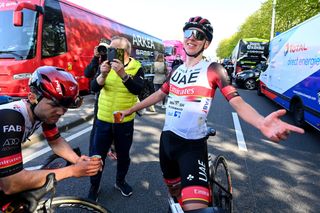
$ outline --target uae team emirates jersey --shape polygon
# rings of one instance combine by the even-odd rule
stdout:
[[[169,130],[186,139],[199,139],[206,136],[207,130],[206,120],[216,88],[218,87],[227,100],[239,95],[233,86],[229,85],[229,79],[226,70],[219,64],[214,62],[212,63],[202,60],[199,63],[192,67],[187,68],[184,64],[177,68],[172,74],[169,80],[165,82],[161,88],[168,96],[166,111],[166,117],[163,131]]]
[[[0,105],[0,172],[0,178],[3,177],[9,176],[18,172],[23,169],[23,163],[21,145],[23,143],[30,137],[35,130],[42,126],[43,132],[47,140],[53,140],[61,136],[56,125],[54,124],[46,124],[39,121],[32,122],[27,110],[27,104],[25,100],[20,100],[22,101],[17,101],[6,104]]]

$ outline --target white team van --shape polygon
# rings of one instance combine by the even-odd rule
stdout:
[[[260,78],[260,86],[259,90],[262,94],[271,99],[286,109],[293,113],[295,124],[302,127],[306,122],[320,130],[320,39],[319,35],[320,23],[320,14],[319,14],[294,27],[287,31],[275,37],[270,43],[269,50],[269,65],[265,72],[261,73]]]

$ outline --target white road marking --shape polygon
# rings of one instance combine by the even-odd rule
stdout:
[[[49,147],[50,146],[46,147],[30,155],[23,158],[24,163],[26,163],[46,153],[50,151],[52,149]],[[88,127],[87,128],[80,131],[66,138],[65,138],[67,142],[68,142],[90,131],[91,131],[92,127],[92,126]]]
[[[233,112],[232,111],[232,115],[235,129],[236,133],[237,142],[238,144],[238,148],[243,151],[247,151],[247,149],[246,145],[242,131],[239,120],[237,113]]]

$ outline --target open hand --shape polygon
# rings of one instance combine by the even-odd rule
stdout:
[[[265,117],[261,126],[259,129],[265,136],[275,142],[278,142],[282,140],[286,140],[288,136],[291,132],[294,132],[302,134],[305,133],[303,129],[287,123],[280,120],[280,117],[286,114],[286,110],[282,109],[274,112]]]

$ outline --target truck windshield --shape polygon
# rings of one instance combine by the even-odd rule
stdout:
[[[166,46],[165,49],[165,55],[169,56],[174,55],[174,50],[175,50],[173,46]]]
[[[0,58],[14,58],[18,60],[29,59],[34,57],[36,49],[37,25],[37,12],[29,10],[23,10],[23,26],[19,27],[15,27],[13,24],[13,11],[1,11],[0,14]]]

